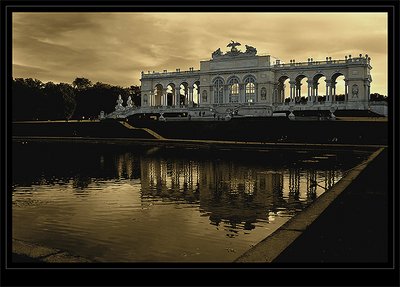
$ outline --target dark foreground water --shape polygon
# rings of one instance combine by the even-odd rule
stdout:
[[[243,152],[228,150],[210,151],[197,149],[125,147],[109,145],[61,144],[14,144],[12,162],[13,167],[12,222],[13,238],[67,251],[72,254],[103,262],[143,262],[147,261],[168,262],[221,262],[232,261],[270,234],[342,178],[345,172],[366,158],[368,154],[360,152],[261,151]]]

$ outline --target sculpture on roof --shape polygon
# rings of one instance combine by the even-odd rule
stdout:
[[[236,42],[232,40],[231,39],[231,43],[228,44],[227,47],[231,47],[231,52],[238,52],[238,48],[237,50],[236,46],[240,46],[242,45],[238,42]]]
[[[257,52],[256,48],[253,47],[248,45],[245,45],[246,49],[246,53],[245,51],[246,54],[251,54],[255,55]]]
[[[219,48],[212,53],[212,57],[213,59],[221,57],[228,57],[245,55],[246,56],[253,56],[257,54],[257,52],[256,48],[253,47],[248,45],[244,45],[246,46],[246,50],[247,51],[243,52],[236,48],[237,46],[241,46],[241,43],[231,40],[231,41],[227,46],[227,47],[231,47],[231,50],[226,52],[225,54],[222,52],[220,48]]]
[[[212,53],[212,58],[214,58],[222,55],[223,54],[220,48],[219,48]]]

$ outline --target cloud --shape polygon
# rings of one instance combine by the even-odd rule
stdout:
[[[70,82],[77,76],[87,77],[94,82],[100,81],[123,86],[139,85],[140,71],[161,71],[165,69],[173,71],[177,68],[187,70],[190,66],[198,70],[200,60],[209,59],[212,52],[218,48],[227,51],[226,44],[233,40],[256,47],[259,53],[267,53],[286,62],[290,60],[305,61],[311,56],[316,60],[323,60],[327,56],[340,59],[349,54],[355,55],[368,53],[371,57],[373,66],[374,87],[383,88],[379,92],[386,93],[387,41],[387,16],[383,13],[148,13],[13,13],[13,62],[16,66],[13,72],[13,77],[39,77]]]

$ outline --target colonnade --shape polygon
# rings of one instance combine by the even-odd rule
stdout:
[[[150,91],[149,100],[149,106],[176,106],[189,105],[195,102],[194,96],[194,92],[196,88],[184,85],[184,92],[182,95],[180,87],[170,87],[172,88],[169,93],[168,88],[157,87]],[[197,87],[197,91],[200,89]],[[199,94],[197,99],[199,99]]]
[[[336,86],[337,82],[333,80],[325,80],[325,94],[320,94],[318,81],[311,80],[307,80],[307,93],[306,98],[308,103],[313,103],[318,102],[318,96],[325,96],[325,102],[337,102]],[[289,93],[289,98],[290,103],[295,103],[300,102],[301,97],[303,96],[301,92],[301,81],[289,81],[290,86]],[[285,92],[285,86],[283,82],[279,82],[277,89],[277,99],[274,100],[277,102],[284,102],[286,97]],[[344,101],[348,101],[349,95],[348,81],[344,79],[345,85],[345,89],[344,94],[345,96]]]

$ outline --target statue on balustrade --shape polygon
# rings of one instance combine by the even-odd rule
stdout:
[[[128,96],[127,104],[126,108],[128,108],[129,109],[133,107],[133,102],[131,98],[131,96]]]
[[[115,106],[115,110],[118,111],[123,111],[124,109],[124,107],[122,105],[123,101],[121,95],[119,95],[117,101],[117,105]]]

